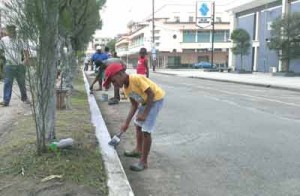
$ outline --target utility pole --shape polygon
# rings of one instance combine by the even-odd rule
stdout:
[[[154,32],[155,28],[154,15],[154,1],[156,0],[152,0],[152,43],[154,48],[155,40],[154,42],[155,36]]]
[[[211,55],[211,63],[213,67],[214,63],[214,39],[215,23],[215,2],[213,2],[212,5],[213,11],[211,20],[212,28],[212,40]]]
[[[155,60],[156,56],[155,41],[155,23],[154,18],[156,17],[154,17],[155,0],[152,0],[152,47],[151,51],[152,57],[152,67],[154,72],[155,70],[156,64]]]

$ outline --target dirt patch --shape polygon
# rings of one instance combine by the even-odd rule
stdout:
[[[88,106],[87,98],[82,79],[79,74],[74,85],[76,90],[72,95],[71,101],[72,109],[57,111],[57,120],[56,124],[57,138],[59,139],[71,137],[76,141],[72,148],[54,152],[50,151],[40,156],[36,155],[35,143],[36,139],[34,125],[32,117],[28,115],[23,114],[27,112],[25,107],[22,116],[12,112],[14,118],[7,118],[5,127],[1,125],[0,148],[0,195],[6,196],[23,195],[35,196],[62,195],[108,195],[107,182],[104,165],[99,150],[93,127],[90,122],[90,114]],[[53,175],[59,176],[50,180],[42,181],[46,178]],[[7,106],[7,110],[13,109]]]

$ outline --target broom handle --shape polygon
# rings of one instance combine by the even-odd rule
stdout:
[[[121,130],[116,136],[120,138],[123,133]]]

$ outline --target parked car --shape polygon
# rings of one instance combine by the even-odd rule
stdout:
[[[209,69],[215,68],[216,66],[208,62],[201,61],[203,62],[196,63],[192,65],[193,68],[198,69],[200,68]]]

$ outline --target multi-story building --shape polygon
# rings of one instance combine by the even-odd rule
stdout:
[[[151,57],[153,44],[157,52],[156,53],[157,65],[160,67],[187,67],[194,63],[201,61],[210,61],[212,53],[212,25],[208,22],[206,28],[200,28],[196,26],[195,17],[195,5],[166,5],[155,12],[154,42],[153,43],[152,25],[152,16],[148,17],[142,22],[132,24],[129,33],[117,40],[116,47],[119,56],[120,56],[130,64],[136,65],[139,49],[144,46],[148,51],[149,57]],[[214,44],[214,64],[228,64],[228,49],[230,45],[228,41],[229,37],[229,20],[225,13],[218,13],[217,11],[215,19]]]
[[[104,35],[100,30],[98,30],[94,33],[92,41],[90,42],[88,46],[87,51],[87,52],[85,53],[90,54],[94,53],[97,46],[101,46],[102,50],[104,50],[104,48],[107,44],[109,42],[113,39],[112,38],[107,36],[108,35]]]
[[[243,68],[249,71],[265,72],[276,71],[282,71],[283,67],[277,51],[271,50],[267,47],[267,43],[271,36],[270,32],[271,30],[271,25],[273,21],[285,14],[296,12],[300,11],[300,0],[252,0],[251,2],[241,5],[230,10],[231,14],[231,31],[237,28],[241,28],[246,30],[249,34],[251,38],[252,42],[252,48],[249,54],[244,57]],[[241,69],[241,62],[238,57],[237,59],[230,51],[229,56],[229,66],[237,67],[235,69]],[[289,71],[300,72],[300,59],[291,59],[289,66]]]

